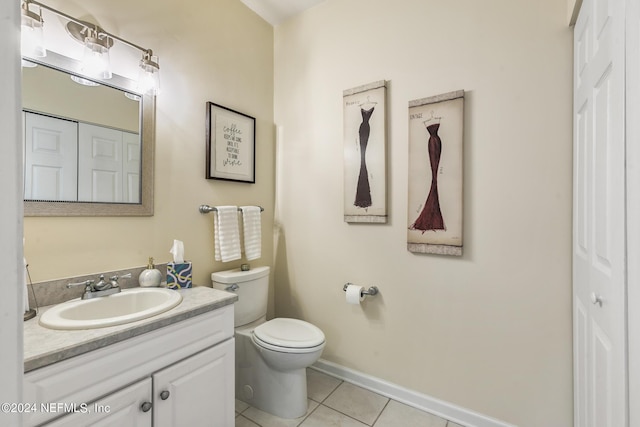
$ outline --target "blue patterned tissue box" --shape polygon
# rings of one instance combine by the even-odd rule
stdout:
[[[192,263],[187,261],[181,263],[167,262],[167,288],[172,289],[177,289],[192,288]]]

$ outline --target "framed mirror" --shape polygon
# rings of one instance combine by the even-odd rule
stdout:
[[[81,78],[79,61],[49,51],[45,58],[23,58],[23,114],[25,146],[24,167],[25,198],[24,216],[152,216],[154,211],[153,198],[155,135],[155,96],[139,94],[133,81],[115,74],[108,80]]]

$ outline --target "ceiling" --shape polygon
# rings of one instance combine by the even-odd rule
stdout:
[[[276,26],[291,17],[324,1],[325,0],[240,0],[246,5],[264,19],[272,25]]]

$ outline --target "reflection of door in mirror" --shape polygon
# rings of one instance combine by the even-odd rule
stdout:
[[[38,114],[23,112],[23,121],[25,125],[24,138],[31,143],[25,145],[25,185],[24,198],[28,200],[77,200],[77,123],[70,121],[62,120]]]
[[[23,68],[23,107],[25,111],[25,200],[40,200],[129,203],[140,203],[141,157],[140,128],[140,101],[134,97],[126,97],[123,91],[102,85],[94,86],[81,85],[71,79],[69,74],[39,65],[33,68]]]
[[[78,201],[139,203],[140,160],[140,147],[138,134],[88,124],[79,123],[78,164]]]

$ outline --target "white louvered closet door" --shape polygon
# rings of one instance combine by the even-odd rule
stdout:
[[[573,291],[574,353],[574,423],[576,427],[626,427],[628,423],[626,349],[626,294],[625,155],[625,96],[625,0],[584,0],[574,31],[574,112]]]

